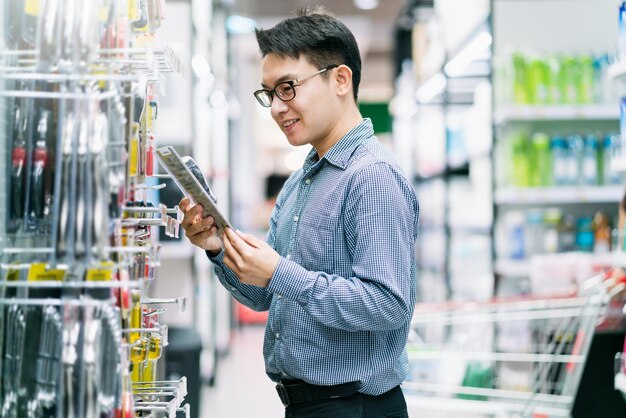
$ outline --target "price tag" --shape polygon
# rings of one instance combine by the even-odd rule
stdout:
[[[93,268],[88,269],[86,275],[86,281],[111,281],[113,276],[113,270],[114,264],[111,262],[105,262],[100,264],[100,266]]]
[[[46,263],[33,263],[30,268],[28,274],[28,281],[63,281],[65,276],[65,271],[58,269],[48,269]]]
[[[109,15],[109,11],[107,7],[105,6],[101,6],[99,9],[98,14],[98,18],[100,22],[105,23],[107,22]]]
[[[26,0],[24,4],[24,10],[25,14],[32,16],[39,16],[41,12],[41,0]]]
[[[19,270],[17,269],[8,269],[6,276],[6,280],[9,281],[18,281],[19,279]]]

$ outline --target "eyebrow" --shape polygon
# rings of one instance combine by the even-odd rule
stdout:
[[[296,75],[294,74],[286,74],[277,79],[274,85],[275,86],[280,83],[285,81],[289,81],[297,79]],[[263,83],[261,83],[261,85],[264,89],[268,89],[269,87]]]

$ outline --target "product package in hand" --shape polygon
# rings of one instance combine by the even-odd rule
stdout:
[[[193,204],[200,204],[203,208],[202,217],[212,216],[217,229],[217,233],[221,239],[226,227],[232,228],[226,217],[222,215],[217,206],[217,202],[200,169],[192,157],[185,156],[181,158],[172,146],[166,146],[156,150],[156,155],[161,165],[171,177],[185,196],[189,198]]]

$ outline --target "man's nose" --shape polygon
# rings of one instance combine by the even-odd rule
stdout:
[[[274,96],[273,99],[271,106],[271,111],[274,116],[275,116],[286,111],[288,108],[287,104],[283,101],[278,98],[278,97]]]

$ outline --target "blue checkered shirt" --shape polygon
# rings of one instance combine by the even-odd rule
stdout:
[[[418,230],[419,205],[412,185],[394,164],[390,155],[374,136],[371,120],[366,119],[341,138],[320,160],[314,149],[309,153],[302,168],[291,175],[280,192],[271,217],[267,242],[282,256],[267,289],[243,284],[223,262],[223,253],[213,258],[218,277],[238,301],[257,311],[270,310],[264,338],[264,354],[267,374],[273,380],[300,379],[316,385],[332,385],[355,381],[360,383],[360,392],[371,395],[381,394],[400,384],[407,377],[408,363],[405,346],[415,302],[416,282],[415,243]]]

